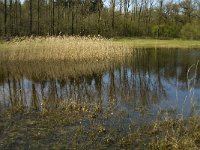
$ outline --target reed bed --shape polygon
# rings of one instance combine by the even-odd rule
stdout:
[[[106,60],[110,60],[115,58],[119,58],[131,52],[131,48],[121,43],[116,43],[109,40],[98,37],[75,37],[61,36],[56,37],[46,37],[24,38],[16,38],[9,42],[5,42],[5,43],[0,45],[1,52],[0,57],[7,61],[23,60],[24,61],[33,61],[41,60],[45,61],[52,60],[57,60],[80,61],[85,61],[90,60],[95,61]]]
[[[119,65],[126,60],[128,55],[130,56],[133,50],[124,45],[119,43],[115,43],[110,40],[99,37],[75,37],[59,36],[57,37],[32,37],[16,38],[11,41],[0,44],[0,67],[1,73],[4,77],[4,75],[15,76],[16,78],[20,78],[25,77],[29,79],[35,78],[39,79],[54,78],[59,78],[66,79],[69,77],[77,77],[83,75],[90,75],[94,73],[101,73],[106,70],[112,67],[112,64]]]

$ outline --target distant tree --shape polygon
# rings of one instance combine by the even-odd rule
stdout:
[[[7,0],[4,0],[4,35],[7,35]]]
[[[114,31],[115,19],[115,10],[116,4],[116,0],[111,0],[111,4],[112,8],[111,6],[112,14],[112,28]]]
[[[9,24],[10,30],[10,34],[13,35],[13,14],[12,16],[13,12],[13,9],[12,11],[13,8],[12,9],[13,6],[12,0],[10,0],[9,13],[10,13],[9,18],[9,22],[10,26]]]
[[[37,0],[37,34],[40,35],[40,0]]]
[[[32,24],[33,20],[32,22],[33,18],[33,14],[31,13],[33,13],[32,6],[32,0],[29,0],[29,20],[30,18],[29,23],[29,34],[32,34]]]
[[[158,17],[158,22],[157,35],[158,39],[159,38],[161,33],[161,25],[163,10],[163,1],[165,0],[159,0],[159,4]]]
[[[191,23],[192,15],[193,11],[192,0],[185,0],[181,2],[180,5],[180,6],[183,10],[183,12],[185,16],[184,15],[185,19],[185,20],[183,21]]]
[[[183,0],[179,2],[175,0],[166,1],[162,0],[25,0],[22,4],[21,0],[0,0],[0,31],[1,35],[9,36],[13,36],[17,35],[21,36],[25,35],[25,36],[34,34],[41,35],[56,35],[60,34],[81,35],[100,35],[109,37],[114,36],[152,36],[160,38],[163,37],[169,38],[174,37],[189,37],[183,34],[188,30],[187,35],[193,34],[197,31],[190,28],[189,30],[189,25],[196,28],[196,22],[198,22],[200,18],[200,2],[197,0]],[[195,39],[199,37],[196,35]]]

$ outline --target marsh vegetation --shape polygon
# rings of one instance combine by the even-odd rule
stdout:
[[[158,48],[142,48],[138,45],[128,44],[121,41],[106,40],[101,38],[65,37],[50,37],[46,38],[17,39],[1,44],[0,57],[0,132],[0,149],[66,149],[70,148],[79,149],[95,149],[93,148],[105,149],[198,149],[200,145],[199,121],[200,93],[200,83],[199,79],[200,73],[200,69],[198,66],[200,54],[198,46],[191,45],[189,49],[169,48]],[[192,49],[193,46],[198,49]]]
[[[0,122],[1,134],[0,147],[3,149],[70,149],[68,148],[77,149],[153,149],[151,150],[158,149],[199,149],[199,117],[197,116],[188,118],[185,120],[181,118],[170,118],[166,115],[164,120],[160,121],[159,119],[150,124],[149,123],[143,124],[138,124],[133,121],[127,123],[127,114],[123,112],[120,112],[112,114],[93,109],[89,109],[85,110],[76,105],[67,107],[62,104],[61,108],[51,111],[42,112],[30,111],[25,111],[25,109],[17,110],[19,111],[8,110],[2,113]]]
[[[61,61],[63,60],[77,62],[82,62],[90,60],[93,61],[105,60],[108,61],[112,59],[120,58],[131,51],[129,47],[122,43],[115,43],[100,37],[96,38],[97,37],[75,37],[61,36],[59,37],[53,37],[19,38],[13,39],[9,42],[6,42],[0,45],[1,51],[1,58],[7,61],[13,61],[17,60],[28,61],[45,61],[54,60]]]
[[[56,149],[161,149],[200,149],[200,83],[199,79],[200,73],[199,65],[200,51],[200,25],[200,6],[197,0],[168,1],[160,0],[77,0],[0,0],[0,149]],[[146,39],[134,39],[141,37]]]

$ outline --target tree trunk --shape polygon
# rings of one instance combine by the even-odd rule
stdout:
[[[59,36],[60,32],[60,8],[61,2],[60,4],[58,0],[57,2],[57,33]]]
[[[40,35],[40,0],[37,0],[37,34]]]
[[[21,2],[19,0],[19,10],[20,8],[19,13],[20,13],[19,16],[19,34],[21,35],[22,24],[21,19],[22,15]]]
[[[160,0],[160,6],[158,16],[159,14],[158,20],[158,24],[157,37],[158,39],[160,36],[160,30],[161,20],[162,14],[163,4],[163,0]]]
[[[32,35],[32,16],[33,18],[32,13],[32,0],[30,0],[30,2],[29,6],[30,4],[29,9],[29,13],[30,17],[29,20],[30,18],[29,23],[29,34]]]
[[[12,14],[12,0],[10,0],[10,8],[9,6],[10,12],[10,18],[9,16],[10,22],[10,33],[12,37],[13,33],[13,27]]]
[[[4,0],[4,35],[7,35],[7,0]]]
[[[14,14],[15,18],[15,35],[18,35],[18,0],[15,0],[15,16]]]
[[[98,0],[98,35],[99,35],[101,31],[100,32],[101,28],[101,2],[102,1]]]
[[[112,0],[112,28],[114,31],[115,18],[115,0]]]
[[[71,35],[74,35],[74,9],[73,11],[74,8],[72,6],[71,18],[72,18],[71,31]]]
[[[55,31],[54,28],[55,30],[55,19],[54,21],[55,17],[54,19],[55,15],[55,11],[54,0],[52,0],[51,3],[51,35],[54,35]]]

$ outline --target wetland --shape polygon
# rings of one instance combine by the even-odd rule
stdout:
[[[31,44],[32,40],[28,45],[26,40],[18,41],[12,44],[14,50],[9,50],[9,46],[3,45],[4,49],[0,50],[0,117],[0,149],[198,149],[200,146],[199,118],[200,104],[200,71],[199,63],[200,53],[199,48],[166,48],[137,48],[119,44],[113,44],[102,39],[79,39],[73,43],[74,39],[62,39],[57,42],[51,43],[53,39],[49,39],[48,50],[44,46],[45,39],[38,39],[37,44]],[[63,43],[67,40],[68,44]]]

